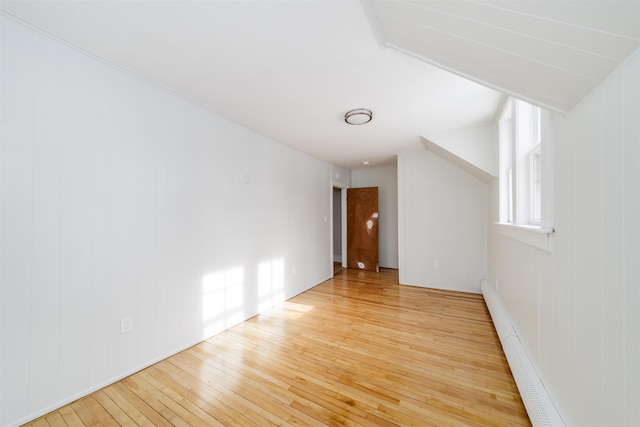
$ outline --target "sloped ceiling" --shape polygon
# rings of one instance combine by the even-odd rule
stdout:
[[[397,153],[424,149],[418,136],[435,137],[443,133],[491,122],[505,92],[564,113],[577,104],[639,45],[640,0],[508,0],[504,1],[432,0],[409,1],[393,0],[266,0],[244,1],[202,0],[195,1],[67,0],[0,0],[0,10],[12,19],[19,19],[72,45],[274,139],[332,163],[349,168],[359,168],[364,160],[374,165],[393,160]],[[362,127],[344,124],[345,111],[361,107],[373,109],[374,121]]]
[[[496,0],[484,1],[460,0],[364,0],[364,4],[381,43],[478,82],[556,111],[565,112],[570,110],[599,84],[634,51],[640,46],[640,0],[518,0]]]
[[[138,1],[118,0],[66,1],[62,0],[26,1],[1,0],[0,5],[6,14],[53,35],[79,48],[272,138],[334,164],[349,168],[359,168],[364,160],[374,165],[395,160],[396,153],[423,150],[419,136],[487,122],[492,119],[502,97],[501,93],[396,51],[380,48],[360,0],[327,1],[323,0],[285,1],[280,0],[238,1],[203,0],[195,1]],[[344,121],[344,113],[353,108],[367,108],[373,111],[373,122],[362,126],[349,126]]]

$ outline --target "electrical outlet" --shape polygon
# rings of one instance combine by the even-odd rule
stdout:
[[[433,266],[434,269],[439,269],[440,265],[439,261],[434,261]]]
[[[123,318],[120,321],[120,328],[121,334],[124,334],[129,332],[133,330],[132,317],[128,316]]]

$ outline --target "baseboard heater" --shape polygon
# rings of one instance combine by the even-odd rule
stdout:
[[[509,317],[501,302],[497,293],[489,284],[487,280],[481,280],[481,290],[490,313],[506,357],[529,417],[534,427],[542,426],[561,427],[565,425],[538,375],[513,327]]]

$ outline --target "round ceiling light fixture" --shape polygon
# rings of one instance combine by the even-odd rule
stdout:
[[[361,108],[356,109],[349,110],[345,115],[345,122],[351,125],[360,125],[368,123],[372,120],[372,111],[367,109]]]

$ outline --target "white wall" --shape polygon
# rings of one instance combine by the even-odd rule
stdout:
[[[479,293],[481,280],[487,276],[487,252],[486,235],[487,213],[487,184],[447,162],[431,152],[404,153],[398,156],[399,267],[400,283],[404,284]],[[439,262],[439,268],[435,268],[435,261]]]
[[[44,412],[222,330],[330,277],[330,244],[328,187],[331,179],[329,165],[239,126],[18,24],[2,16],[1,255],[1,388],[0,425],[14,425]],[[120,335],[120,318],[132,315],[134,331]]]
[[[348,169],[335,165],[330,165],[331,175],[331,182],[333,186],[340,188],[348,188],[350,183],[350,172]]]
[[[492,232],[490,236],[490,278],[498,281],[498,291],[531,358],[567,425],[576,426],[640,426],[640,55],[637,51],[629,61],[566,117],[555,125],[553,147],[553,212],[555,229],[552,253],[544,252]],[[491,219],[497,220],[497,191],[494,184],[491,193]]]
[[[493,122],[491,122],[459,129],[456,129],[431,136],[428,139],[469,162],[495,175],[498,173],[498,144],[497,129]]]
[[[379,264],[381,267],[394,268],[398,269],[398,204],[397,167],[395,163],[394,164],[371,167],[351,171],[352,188],[378,187],[379,221]]]

